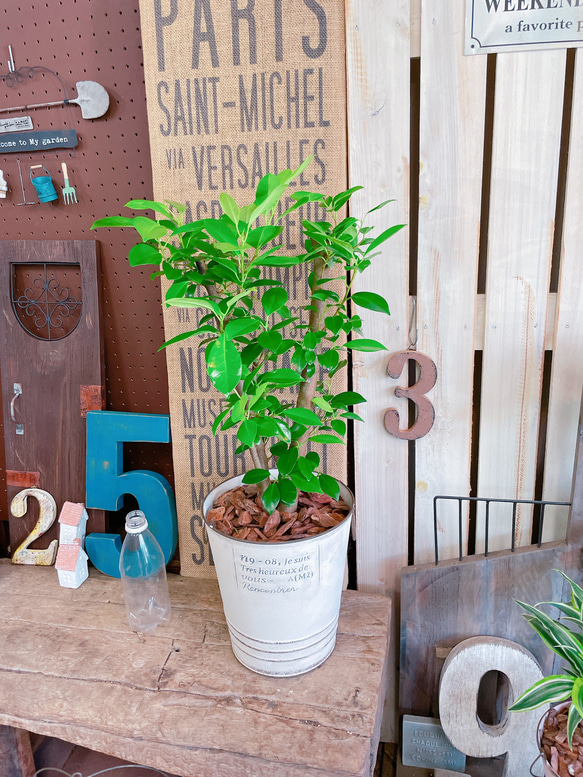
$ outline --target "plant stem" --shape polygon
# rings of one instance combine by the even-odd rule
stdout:
[[[311,376],[307,376],[307,366],[302,373],[304,380],[300,385],[296,407],[311,409],[318,381],[318,373],[316,368]],[[311,332],[318,332],[321,327],[321,320],[323,312],[325,308],[325,301],[317,299],[312,297],[310,301],[310,311],[308,329]],[[325,257],[319,256],[314,260],[311,289],[312,295],[320,286],[320,282],[324,276],[325,270]],[[293,443],[294,446],[301,449],[312,432],[308,430],[305,434]]]

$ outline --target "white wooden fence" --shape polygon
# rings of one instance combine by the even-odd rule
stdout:
[[[406,375],[396,381],[386,376],[387,354],[357,354],[353,383],[369,400],[364,409],[366,423],[356,429],[357,548],[359,589],[398,595],[400,569],[410,561],[424,563],[433,559],[433,496],[443,494],[481,497],[569,501],[583,376],[583,273],[578,256],[583,243],[583,52],[562,50],[463,56],[464,0],[346,0],[350,184],[366,186],[355,203],[360,213],[389,196],[397,201],[374,215],[377,228],[405,221],[410,226],[386,244],[383,255],[364,277],[362,288],[382,292],[390,301],[392,315],[388,324],[364,312],[366,335],[384,341],[393,353],[414,344],[437,363],[438,382],[428,396],[435,408],[436,420],[431,433],[412,444],[387,434],[382,423],[385,409],[399,407],[404,427],[408,408],[393,396],[395,385],[406,385]],[[457,555],[457,506],[439,513],[440,557]],[[508,513],[492,509],[489,548],[509,548],[511,542]],[[544,540],[564,538],[567,511],[546,509]],[[392,668],[384,740],[396,741],[396,671]],[[532,509],[518,509],[516,544],[531,543]],[[478,510],[475,550],[483,548],[483,517]],[[548,390],[543,391],[543,366],[551,364]],[[394,668],[398,657],[398,628],[394,628]],[[418,201],[410,207],[410,192],[418,192]],[[418,146],[419,170],[411,168]],[[464,516],[464,540],[470,523]]]

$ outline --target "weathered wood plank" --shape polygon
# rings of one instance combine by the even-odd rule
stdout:
[[[554,333],[551,382],[549,404],[543,492],[543,499],[555,501],[569,500],[571,487],[570,463],[574,458],[577,441],[577,425],[583,378],[583,360],[580,356],[583,350],[583,275],[581,271],[580,252],[583,241],[583,150],[579,141],[583,130],[583,56],[577,51],[571,122],[571,135],[565,201],[561,258],[561,269],[556,322]],[[551,508],[546,508],[543,538],[547,541],[564,538],[566,530],[564,512]]]
[[[350,215],[361,217],[372,207],[392,197],[395,201],[366,220],[381,232],[395,223],[408,223],[410,142],[409,137],[410,28],[409,0],[395,0],[389,3],[378,0],[349,0],[346,5],[349,157],[350,186],[361,185],[365,188],[354,196]],[[398,407],[406,420],[407,402],[393,397],[386,373],[388,353],[353,353],[354,389],[367,398],[367,403],[358,408],[366,423],[356,423],[354,433],[356,490],[359,519],[356,523],[358,590],[393,594],[398,607],[399,570],[407,561],[407,500],[408,450],[406,442],[388,434],[383,425],[384,413],[389,406]],[[362,280],[356,279],[354,290],[373,290],[389,299],[391,318],[359,308],[366,336],[379,340],[392,352],[407,348],[409,323],[408,252],[408,233],[406,228],[382,246],[382,255],[376,257]],[[382,738],[395,742],[397,737],[395,713],[397,653],[390,660],[387,712]],[[392,645],[395,649],[398,640],[395,619]]]
[[[56,575],[45,569],[22,569],[0,561],[0,724],[20,727],[189,777],[251,773],[260,777],[368,775],[374,766],[385,685],[389,600],[380,596],[345,591],[336,650],[322,667],[299,678],[269,678],[253,674],[237,663],[230,648],[216,583],[169,576],[173,610],[170,624],[151,637],[132,634],[125,625],[119,582],[93,572],[80,589],[60,589]]]
[[[34,777],[35,767],[28,731],[0,724],[0,777]]]
[[[433,497],[437,494],[470,494],[470,478],[475,321],[486,94],[486,57],[463,57],[464,5],[456,0],[429,0],[422,4],[421,50],[419,224],[417,300],[418,348],[437,362],[438,381],[428,396],[436,409],[435,423],[429,434],[415,442],[415,563],[425,563],[433,558]],[[458,531],[457,505],[447,503],[440,511],[440,554],[444,559],[456,555]],[[463,532],[467,536],[467,521]]]
[[[500,55],[497,59],[487,266],[485,334],[483,362],[479,451],[478,491],[480,497],[532,499],[534,495],[545,329],[555,213],[565,71],[565,50]],[[492,510],[490,526],[490,549],[510,548],[511,525],[499,511]],[[517,514],[516,543],[523,545],[530,544],[531,510],[522,507]],[[482,550],[484,521],[481,515],[478,524],[478,550]]]
[[[438,716],[437,701],[438,682],[444,656],[436,654],[436,648],[450,648],[464,639],[477,635],[505,637],[517,642],[532,652],[539,662],[545,674],[552,673],[554,657],[526,622],[513,599],[519,599],[530,603],[562,599],[565,586],[561,577],[552,570],[560,568],[581,584],[583,577],[580,567],[580,550],[564,543],[551,543],[543,548],[521,548],[514,553],[499,551],[487,557],[475,556],[458,561],[451,560],[435,565],[408,568],[403,570],[402,587],[403,602],[402,621],[400,705],[404,713]]]

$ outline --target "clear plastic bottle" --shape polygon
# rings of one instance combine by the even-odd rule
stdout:
[[[126,535],[122,547],[120,559],[120,572],[128,622],[133,631],[138,631],[148,634],[153,634],[159,625],[168,623],[170,616],[170,605],[164,555],[154,535],[149,531],[147,521],[143,512],[135,509],[126,516]]]

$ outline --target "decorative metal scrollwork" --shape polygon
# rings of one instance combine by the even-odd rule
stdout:
[[[18,322],[29,334],[37,339],[53,341],[62,339],[72,333],[80,321],[83,301],[72,295],[69,287],[62,286],[59,278],[53,276],[49,278],[48,263],[25,265],[27,269],[39,266],[40,272],[32,281],[32,285],[24,289],[18,296],[15,290],[14,275],[12,275],[11,303]],[[78,268],[78,264],[68,266]]]

